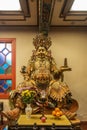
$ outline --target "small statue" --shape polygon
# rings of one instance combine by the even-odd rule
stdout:
[[[13,108],[13,110],[11,110],[8,112],[3,112],[5,116],[6,116],[11,119],[16,119],[24,110],[26,106],[27,105],[22,102],[21,94],[21,90],[29,88],[31,89],[31,88],[35,89],[36,93],[36,96],[33,102],[32,101],[33,113],[41,113],[41,107],[43,107],[42,98],[44,102],[45,112],[46,113],[51,113],[53,108],[58,107],[63,110],[67,117],[71,119],[72,118],[76,116],[76,113],[75,113],[78,108],[78,104],[76,100],[72,99],[72,95],[67,84],[63,81],[63,72],[65,71],[69,71],[72,69],[68,67],[67,63],[67,59],[65,57],[64,66],[62,66],[58,69],[54,59],[51,54],[51,52],[49,49],[52,43],[49,37],[47,37],[41,34],[39,34],[33,39],[33,43],[35,47],[35,49],[29,61],[27,66],[23,66],[20,71],[24,78],[24,81],[17,86],[16,90],[11,91],[10,96],[10,102]],[[73,104],[77,106],[76,107],[75,109],[72,109]],[[15,113],[16,117],[14,115]]]

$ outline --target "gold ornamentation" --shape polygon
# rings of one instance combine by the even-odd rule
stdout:
[[[43,47],[44,47],[48,50],[52,43],[51,40],[51,38],[41,34],[37,35],[36,34],[36,38],[33,38],[33,43],[36,49],[37,50],[40,46]]]

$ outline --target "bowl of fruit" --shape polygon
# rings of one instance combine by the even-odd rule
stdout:
[[[63,114],[62,110],[59,110],[61,109],[57,107],[52,111],[52,115],[57,119],[61,119],[60,118]]]

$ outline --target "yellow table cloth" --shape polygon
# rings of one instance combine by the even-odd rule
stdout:
[[[60,119],[58,119],[51,115],[44,115],[47,117],[46,122],[43,123],[40,118],[42,116],[38,114],[39,115],[35,114],[37,115],[31,115],[31,117],[29,118],[26,117],[26,115],[20,115],[20,116],[17,123],[19,124],[17,125],[34,125],[36,122],[36,124],[42,126],[40,125],[45,125],[43,126],[48,125],[52,125],[53,123],[58,126],[71,126],[71,123],[70,122],[65,115],[61,116]]]

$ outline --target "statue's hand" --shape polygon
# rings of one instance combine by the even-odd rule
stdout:
[[[70,67],[66,66],[62,66],[61,65],[60,70],[61,73],[65,71],[71,71],[72,69]]]
[[[20,72],[22,73],[26,73],[26,66],[22,66]]]

